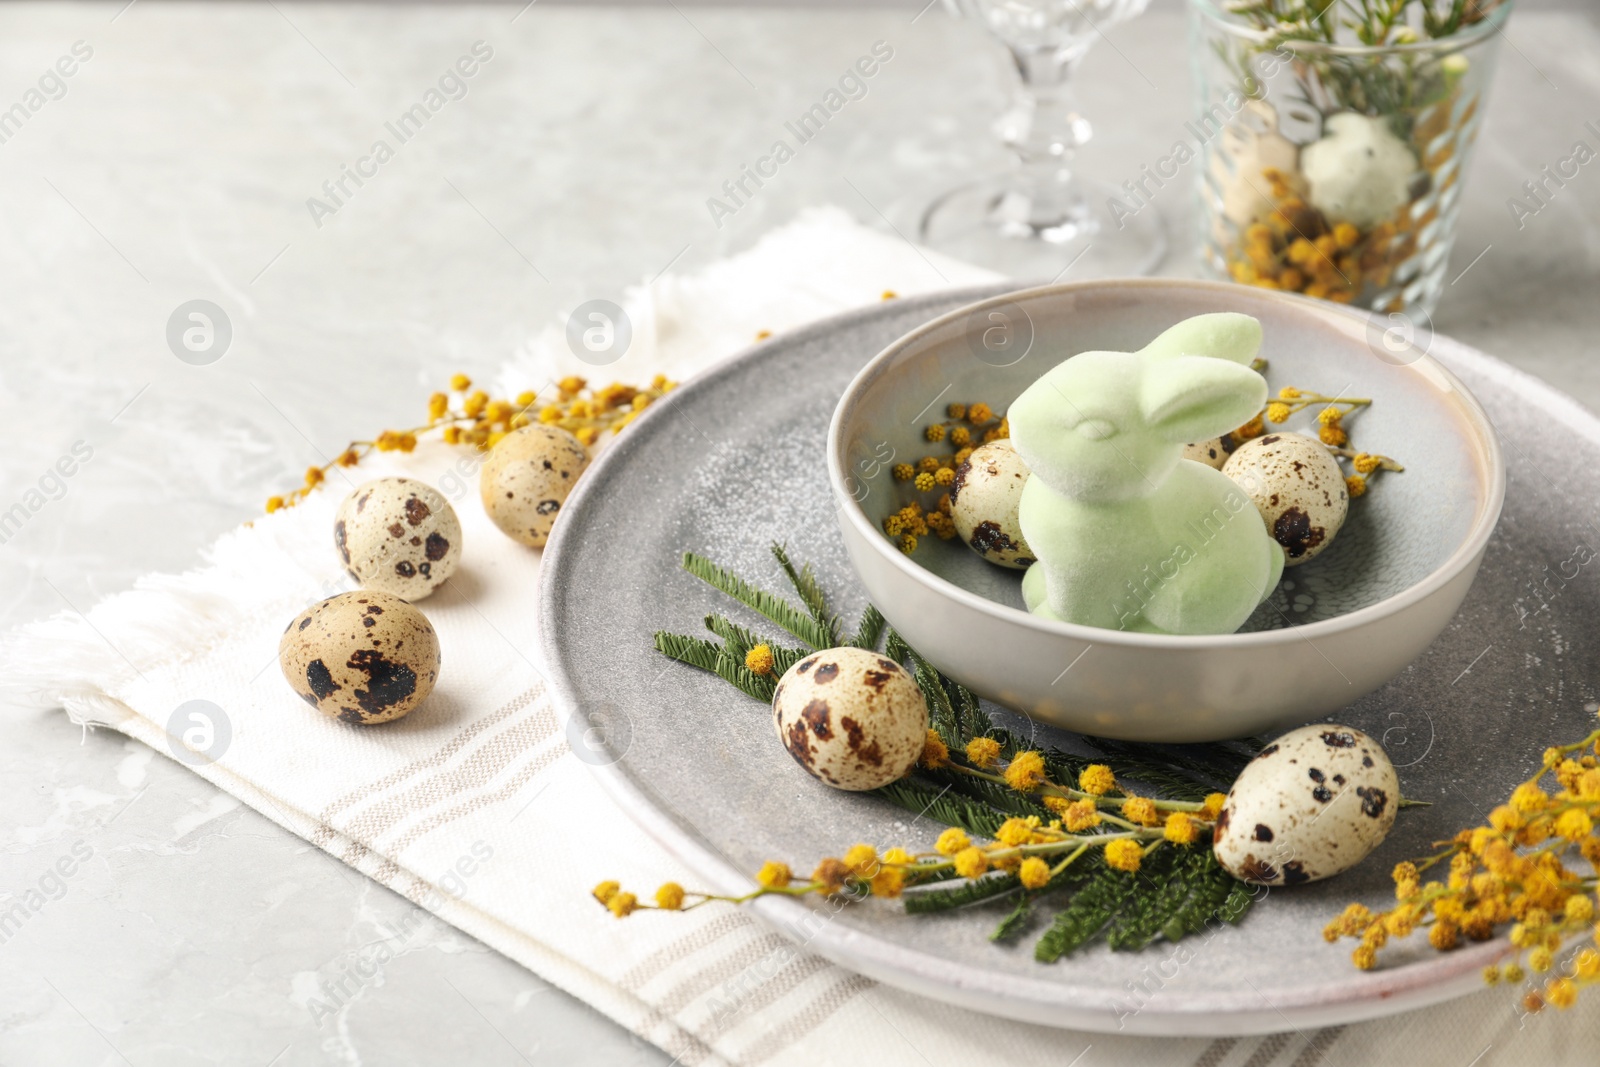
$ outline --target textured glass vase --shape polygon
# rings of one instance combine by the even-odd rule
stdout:
[[[1307,39],[1327,30],[1311,23],[1265,31],[1245,15],[1276,6],[1190,0],[1192,52],[1199,112],[1188,130],[1197,144],[1201,178],[1201,244],[1204,261],[1217,275],[1245,284],[1295,292],[1387,313],[1430,316],[1445,285],[1465,172],[1483,111],[1509,5],[1471,4],[1468,20],[1448,36],[1432,39],[1414,29],[1395,30],[1383,46]],[[1337,5],[1322,18],[1339,17],[1345,9]]]

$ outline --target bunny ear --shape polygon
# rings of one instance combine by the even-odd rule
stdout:
[[[1224,312],[1199,315],[1180,322],[1161,334],[1142,350],[1143,355],[1156,358],[1183,356],[1205,356],[1221,359],[1248,366],[1259,350],[1262,342],[1262,330],[1258,320],[1248,315]]]
[[[1253,418],[1265,403],[1267,391],[1266,379],[1247,367],[1206,356],[1179,356],[1148,364],[1142,381],[1140,402],[1147,423],[1161,438],[1178,443],[1206,440],[1236,428]]]

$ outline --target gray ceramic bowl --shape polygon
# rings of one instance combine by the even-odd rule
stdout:
[[[834,414],[828,437],[829,475],[849,556],[871,599],[909,643],[945,671],[990,700],[1075,731],[1128,740],[1186,742],[1241,736],[1324,716],[1377,688],[1406,668],[1448,624],[1469,589],[1502,507],[1506,478],[1494,431],[1473,395],[1426,352],[1426,338],[1397,347],[1368,316],[1312,300],[1220,283],[1149,279],[1049,286],[992,298],[946,314],[897,340],[870,362],[848,387]],[[1152,635],[1092,628],[1038,618],[1022,607],[1020,572],[992,566],[957,540],[928,539],[908,558],[882,533],[881,520],[911,497],[890,466],[929,452],[921,430],[952,401],[983,401],[1002,411],[1041,374],[1072,354],[1093,349],[1136,350],[1174,323],[1199,313],[1227,310],[1252,314],[1262,322],[1268,383],[1375,400],[1348,424],[1358,447],[1398,458],[1406,472],[1382,475],[1352,509],[1335,542],[1316,559],[1286,572],[1284,581],[1237,633],[1213,636]],[[1288,428],[1312,424],[1303,413]]]

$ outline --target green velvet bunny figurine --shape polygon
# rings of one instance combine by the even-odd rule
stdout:
[[[1139,352],[1088,351],[1073,357],[1044,374],[1008,410],[1013,445],[1032,472],[1020,499],[1019,526],[1038,560],[1025,574],[1023,593],[1030,611],[1048,617],[1095,627],[1175,634],[1221,634],[1235,631],[1277,584],[1285,564],[1282,549],[1268,534],[1254,503],[1229,478],[1211,467],[1180,458],[1184,443],[1220,436],[1255,417],[1268,393],[1265,380],[1249,366],[1263,338],[1258,320],[1235,312],[1192,317],[1167,330]]]

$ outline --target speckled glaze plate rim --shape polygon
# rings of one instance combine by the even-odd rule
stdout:
[[[1484,493],[1471,527],[1456,549],[1429,574],[1401,591],[1366,606],[1327,619],[1279,629],[1212,635],[1155,634],[1101,629],[1043,617],[980,596],[923,567],[879,534],[879,529],[850,490],[845,432],[862,395],[886,372],[896,357],[928,336],[976,313],[981,307],[1089,293],[1108,288],[1149,291],[1154,299],[1163,291],[1212,292],[1236,304],[1242,293],[1265,304],[1279,304],[1334,324],[1349,323],[1365,330],[1370,320],[1366,314],[1310,298],[1207,280],[1164,278],[1139,278],[1054,284],[1004,292],[949,311],[896,339],[861,369],[841,397],[827,431],[827,469],[833,497],[842,515],[876,550],[882,562],[935,589],[964,608],[1031,629],[1093,643],[1142,649],[1179,648],[1190,650],[1253,648],[1266,650],[1361,628],[1428,597],[1478,559],[1494,532],[1503,507],[1507,472],[1492,423],[1471,390],[1430,354],[1424,352],[1410,364],[1427,378],[1443,403],[1454,406],[1484,449],[1478,465]]]
[[[1175,1036],[1239,1036],[1345,1024],[1387,1016],[1453,999],[1482,988],[1481,969],[1506,953],[1503,938],[1375,972],[1352,972],[1296,995],[1188,994],[1158,998],[1128,1019],[1120,990],[1017,976],[987,969],[980,960],[956,969],[946,959],[839,923],[815,923],[816,912],[797,899],[767,896],[749,906],[778,931],[834,963],[884,983],[966,1009],[1042,1025],[1099,1032]],[[556,636],[567,622],[556,613],[566,572],[564,547],[590,507],[606,495],[606,481],[648,443],[657,426],[664,429],[672,403],[653,405],[625,435],[599,456],[574,491],[544,553],[540,582],[540,624],[549,691],[566,730],[574,729],[578,703]],[[632,776],[619,758],[589,765],[608,795],[663,848],[723,892],[746,891],[754,885],[748,873],[731,866],[714,845],[678,822],[657,800],[649,784]],[[1549,417],[1600,449],[1600,420],[1564,393],[1463,343],[1436,333],[1430,350],[1539,405]],[[834,316],[752,347],[683,384],[672,399],[717,390],[723,381],[787,347],[830,337],[887,313],[881,304]],[[956,299],[968,304],[1017,290],[1013,283],[939,292],[896,301],[896,312],[909,307],[949,308]],[[1330,948],[1338,964],[1344,955]]]

